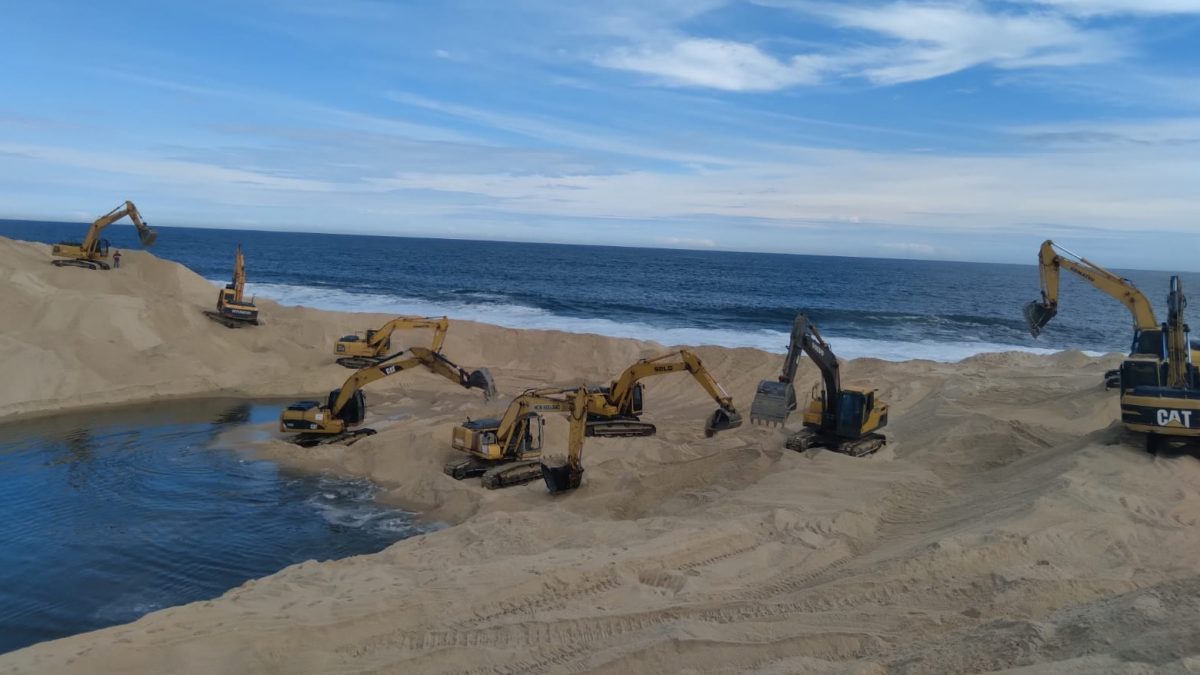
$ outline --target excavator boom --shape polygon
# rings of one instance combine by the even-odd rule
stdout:
[[[1184,314],[1187,304],[1180,277],[1172,276],[1170,280],[1170,289],[1168,299],[1168,319],[1165,325],[1167,338],[1168,386],[1177,389],[1184,389],[1191,386],[1189,375],[1192,364],[1188,337],[1189,328],[1185,321]]]

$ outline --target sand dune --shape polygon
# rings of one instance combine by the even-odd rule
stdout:
[[[892,408],[888,447],[869,459],[783,450],[785,431],[746,426],[707,440],[701,429],[712,402],[682,374],[648,382],[646,417],[661,429],[653,439],[588,439],[582,489],[552,498],[539,483],[495,492],[442,476],[452,425],[502,408],[509,397],[531,385],[605,381],[634,359],[666,349],[653,343],[455,322],[445,352],[465,366],[491,366],[501,393],[492,403],[423,372],[379,382],[369,390],[369,423],[381,433],[352,446],[303,450],[277,439],[255,450],[297,468],[368,475],[386,488],[387,495],[453,527],[397,543],[380,554],[297,565],[206,602],[158,611],[132,624],[46,643],[0,657],[0,673],[102,672],[725,673],[1200,673],[1200,461],[1150,456],[1116,426],[1117,401],[1098,384],[1113,360],[1080,355],[989,354],[955,364],[858,360],[845,364],[845,381],[876,386]],[[380,318],[263,305],[264,327],[232,332],[198,315],[216,299],[213,287],[181,267],[133,253],[117,275],[53,269],[42,246],[0,242],[0,266],[7,292],[3,364],[33,387],[26,395],[4,392],[0,414],[28,414],[76,406],[216,392],[290,397],[332,389],[349,372],[330,364],[333,337]],[[753,350],[699,347],[701,357],[746,412],[757,381],[776,372],[781,357]],[[547,441],[552,448],[565,444],[565,421],[551,419]],[[817,379],[806,364],[800,394]]]

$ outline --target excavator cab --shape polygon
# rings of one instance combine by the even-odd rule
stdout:
[[[838,413],[835,432],[837,436],[845,438],[858,438],[862,433],[866,414],[873,406],[874,393],[857,391],[846,389],[841,392],[838,404]]]
[[[536,457],[541,455],[543,440],[543,417],[539,414],[533,413],[526,418],[523,432],[520,436],[519,443],[515,449],[517,458]]]
[[[644,398],[643,385],[639,382],[633,387],[631,394],[631,406],[630,415],[637,416],[643,413],[643,404]]]

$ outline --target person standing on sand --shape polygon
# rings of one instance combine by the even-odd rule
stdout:
[[[114,269],[119,269],[120,265],[120,259],[121,255],[118,249],[113,255],[113,265]]]

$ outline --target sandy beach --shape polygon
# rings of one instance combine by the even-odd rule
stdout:
[[[869,458],[784,450],[785,431],[748,425],[706,440],[702,428],[712,402],[682,374],[646,381],[646,419],[659,425],[655,437],[587,440],[584,483],[576,492],[551,497],[540,482],[495,492],[442,475],[454,424],[500,412],[511,397],[531,386],[606,382],[634,360],[671,349],[651,342],[453,321],[444,352],[465,368],[490,367],[500,393],[492,402],[420,370],[370,385],[367,424],[380,432],[354,445],[302,449],[276,437],[246,450],[296,469],[370,477],[386,498],[449,527],[399,542],[379,554],[296,565],[207,601],[157,611],[131,624],[53,641],[0,656],[0,673],[522,673],[577,672],[616,673],[1200,673],[1200,461],[1193,457],[1150,456],[1118,424],[1117,394],[1102,389],[1102,375],[1120,356],[985,354],[957,363],[857,359],[842,366],[846,384],[875,386],[891,407],[887,447]],[[264,326],[231,331],[201,316],[216,300],[215,286],[183,267],[136,250],[127,253],[120,270],[106,273],[53,267],[48,246],[0,239],[0,353],[9,386],[0,391],[0,421],[124,403],[213,395],[292,399],[325,394],[351,373],[333,363],[332,345],[337,336],[383,323],[389,316],[327,312],[259,300]],[[746,414],[758,381],[777,374],[782,356],[755,350],[693,347]],[[552,416],[547,423],[550,454],[566,448],[566,421]],[[804,398],[818,375],[806,362],[796,392]],[[426,344],[428,334],[414,331],[393,340]]]

